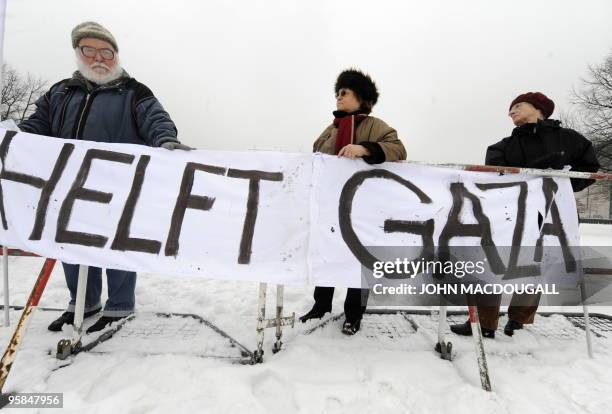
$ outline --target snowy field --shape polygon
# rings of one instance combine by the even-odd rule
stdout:
[[[443,361],[433,350],[436,320],[429,316],[413,316],[419,328],[415,333],[408,322],[399,316],[370,316],[357,336],[345,337],[339,330],[342,318],[309,335],[303,334],[311,323],[285,329],[285,350],[276,354],[270,352],[275,330],[266,331],[265,363],[252,366],[233,364],[224,359],[196,356],[224,353],[225,342],[211,331],[183,329],[175,339],[153,326],[148,327],[157,333],[147,339],[115,337],[102,345],[97,353],[78,355],[70,365],[56,370],[60,363],[48,353],[62,337],[69,337],[71,329],[55,334],[47,331],[46,326],[59,313],[38,311],[34,316],[4,391],[25,392],[61,392],[65,395],[63,412],[90,413],[200,412],[205,413],[470,413],[612,413],[612,338],[594,338],[595,360],[588,359],[584,335],[563,317],[538,317],[533,328],[519,331],[511,338],[498,331],[496,340],[485,340],[493,393],[481,390],[473,345],[470,338],[450,337],[458,354],[453,362]],[[258,284],[242,282],[226,282],[141,273],[137,286],[137,314],[132,331],[149,323],[168,323],[151,317],[153,312],[178,312],[198,314],[211,321],[251,349],[255,347],[255,330]],[[10,258],[11,305],[24,305],[42,263],[38,258]],[[57,265],[41,301],[41,307],[62,308],[67,302],[67,292],[61,268]],[[312,306],[312,287],[286,287],[285,292],[285,310],[300,315]],[[581,225],[582,245],[612,245],[612,228],[601,225]],[[0,328],[2,347],[7,343],[20,313],[11,312],[13,326]],[[334,312],[341,312],[344,297],[343,288],[335,295]],[[539,328],[568,335],[543,336]],[[273,313],[273,293],[269,290],[268,315]],[[612,312],[611,308],[595,307],[592,312]]]

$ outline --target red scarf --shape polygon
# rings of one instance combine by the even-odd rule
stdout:
[[[337,155],[341,149],[345,146],[353,143],[354,139],[355,129],[363,119],[367,118],[368,114],[356,114],[350,115],[346,114],[338,114],[335,118],[333,122],[334,125],[337,129],[335,148],[335,154]]]

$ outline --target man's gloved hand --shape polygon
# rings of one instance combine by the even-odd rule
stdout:
[[[13,131],[20,132],[20,130],[15,121],[11,119],[8,119],[1,122],[0,121],[0,126],[10,131]]]
[[[180,150],[184,150],[188,151],[194,149],[188,146],[177,142],[170,141],[162,144],[161,147],[166,149],[169,150],[179,149]]]

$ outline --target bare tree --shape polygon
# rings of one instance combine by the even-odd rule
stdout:
[[[9,65],[5,64],[2,68],[3,79],[0,97],[0,120],[12,119],[18,123],[24,120],[33,112],[35,102],[46,90],[48,82],[40,78],[33,76],[29,73],[24,77]]]
[[[589,66],[587,77],[581,79],[581,84],[579,88],[573,90],[574,102],[578,110],[570,116],[572,123],[591,140],[600,163],[602,171],[612,172],[612,51],[601,64]],[[591,213],[594,209],[605,215],[601,207],[607,205],[607,212],[608,218],[612,218],[612,183],[604,182],[588,187],[587,204]]]
[[[599,160],[602,165],[602,170],[612,171],[612,51],[601,65],[589,65],[587,77],[582,79],[580,88],[573,90],[574,102],[578,107],[579,121],[585,134],[593,143]]]

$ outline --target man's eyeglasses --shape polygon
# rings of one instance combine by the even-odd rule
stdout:
[[[80,46],[79,48],[84,56],[90,58],[95,58],[95,57],[99,51],[101,57],[105,60],[110,60],[114,59],[115,54],[113,50],[107,48],[99,49],[89,46]]]

